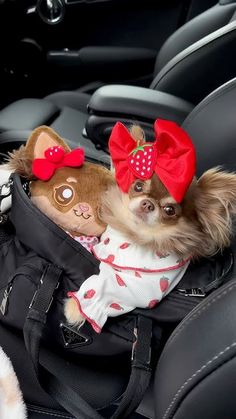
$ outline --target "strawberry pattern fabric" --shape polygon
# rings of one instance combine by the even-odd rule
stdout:
[[[82,285],[78,291],[68,293],[68,295],[76,300],[78,308],[91,325],[96,332],[100,333],[108,317],[113,317],[130,312],[136,308],[153,308],[176,286],[183,276],[190,262],[190,258],[181,261],[175,253],[160,257],[155,251],[151,251],[129,241],[120,233],[108,226],[106,231],[102,234],[100,243],[94,246],[93,251],[94,254],[100,262],[100,271],[98,275],[94,275],[88,278]]]

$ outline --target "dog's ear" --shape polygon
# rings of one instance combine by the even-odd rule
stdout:
[[[141,143],[145,142],[145,134],[141,127],[138,125],[135,124],[131,126],[129,130],[131,135],[136,141]]]
[[[198,186],[197,190],[196,203],[197,215],[203,231],[206,235],[206,247],[212,248],[213,250],[222,249],[230,244],[230,240],[232,235],[232,224],[233,216],[236,215],[236,174],[220,171],[220,168],[215,168],[207,171],[202,175],[198,181]]]
[[[50,128],[46,126],[40,126],[33,131],[30,136],[26,143],[26,145],[22,146],[17,150],[15,150],[11,153],[9,153],[9,160],[7,166],[9,169],[20,174],[20,175],[29,179],[33,179],[32,168],[32,161],[36,158],[44,158],[44,154],[47,149],[54,146],[59,145],[64,148],[65,152],[69,152],[70,150],[69,146],[65,143],[57,133]]]

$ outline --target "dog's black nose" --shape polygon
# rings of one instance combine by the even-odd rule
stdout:
[[[154,211],[155,208],[153,203],[149,200],[147,199],[140,201],[140,210],[143,212],[148,213]]]

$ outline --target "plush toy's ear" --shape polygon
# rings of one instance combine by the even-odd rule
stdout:
[[[67,144],[63,141],[55,131],[50,128],[46,126],[40,126],[33,131],[26,144],[25,149],[28,157],[32,162],[36,158],[44,158],[45,156],[44,154],[47,149],[54,146],[59,145],[64,148],[65,152],[70,152],[71,150]]]
[[[18,150],[15,150],[11,153],[9,153],[9,161],[7,166],[10,170],[18,173],[22,176],[28,179],[33,179],[34,177],[32,173],[32,163],[35,158],[44,158],[44,153],[48,148],[53,146],[60,145],[67,152],[71,151],[70,147],[65,143],[55,131],[50,128],[46,126],[40,126],[33,131],[30,136],[25,145],[20,147]]]

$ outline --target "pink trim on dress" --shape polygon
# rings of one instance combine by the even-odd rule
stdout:
[[[170,267],[160,268],[162,269],[156,269],[152,270],[143,268],[131,267],[117,265],[112,262],[107,258],[103,259],[98,257],[98,256],[95,250],[94,251],[94,247],[93,246],[91,250],[95,257],[101,262],[107,263],[108,264],[114,268],[117,269],[121,269],[134,271],[146,273],[154,273],[170,271],[177,269],[183,266],[190,260],[191,260],[191,257],[186,258],[188,259],[183,260],[177,264]]]
[[[80,312],[83,316],[91,325],[92,326],[96,333],[101,333],[101,329],[97,323],[93,320],[88,317],[83,311],[81,308],[80,302],[79,301],[74,292],[68,292],[67,295],[68,297],[72,297],[76,302],[78,306],[78,308]]]

